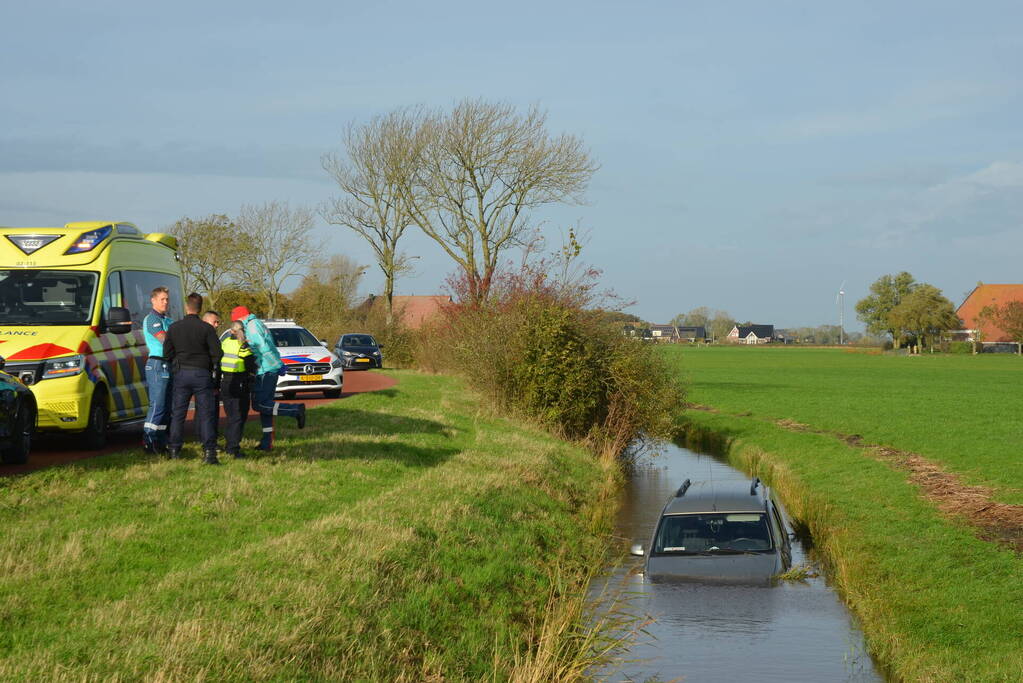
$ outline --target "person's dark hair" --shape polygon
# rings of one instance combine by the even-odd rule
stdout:
[[[206,316],[215,316],[218,318],[222,318],[221,314],[218,311],[210,309],[212,310],[208,310],[203,314],[204,318]]]
[[[152,290],[151,294],[151,298],[155,298],[159,293],[165,293],[169,295],[169,289],[164,286],[157,286]]]
[[[186,297],[185,307],[188,314],[198,314],[202,308],[203,298],[200,294],[193,292]]]

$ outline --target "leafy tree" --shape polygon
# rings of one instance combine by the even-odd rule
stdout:
[[[868,332],[879,335],[890,334],[897,348],[899,344],[898,329],[889,318],[890,313],[918,286],[912,275],[904,271],[896,275],[883,275],[870,286],[870,294],[856,304],[857,317],[866,324]]]
[[[952,302],[942,295],[941,290],[929,284],[918,284],[888,315],[888,320],[897,332],[915,337],[921,350],[925,347],[928,340],[933,343],[933,339],[945,331],[958,328],[961,323],[955,312],[955,308]]]
[[[182,217],[166,230],[178,239],[178,253],[184,278],[184,292],[196,291],[204,295],[208,309],[217,307],[219,291],[232,285],[237,278],[238,256],[242,248],[242,238],[237,226],[227,215],[214,214],[198,219]]]
[[[713,340],[719,340],[725,338],[736,324],[735,320],[728,312],[721,310],[716,310],[708,322],[708,332]]]
[[[1023,302],[1017,301],[1009,301],[1000,308],[997,319],[999,328],[1001,327],[1017,345],[1018,352],[1023,344]]]
[[[987,322],[992,323],[1003,330],[1017,345],[1017,350],[1023,353],[1023,301],[1010,301],[1000,306],[993,304],[982,308],[975,319],[977,330],[976,336],[978,341],[982,341],[982,323]]]
[[[322,157],[323,168],[331,175],[342,192],[321,209],[321,214],[331,224],[346,227],[364,238],[374,250],[377,264],[384,276],[384,296],[388,325],[393,319],[393,300],[396,277],[410,270],[410,257],[398,251],[398,243],[408,227],[414,223],[408,198],[417,195],[422,189],[411,181],[417,160],[421,159],[426,138],[422,108],[398,109],[386,115],[376,117],[364,125],[349,125],[343,139],[345,158],[333,153]],[[420,198],[420,203],[426,204],[425,198]]]
[[[477,304],[488,298],[503,251],[526,243],[535,225],[529,212],[549,203],[579,202],[597,166],[579,138],[566,134],[551,137],[546,128],[546,114],[535,107],[520,115],[511,105],[468,99],[458,103],[450,113],[428,115],[410,145],[420,150],[402,194],[417,225],[457,263],[467,282],[469,300]]]
[[[312,243],[313,213],[305,208],[291,208],[287,202],[272,201],[256,206],[243,206],[237,220],[238,228],[244,236],[244,243],[238,254],[238,270],[244,280],[245,285],[259,292],[265,299],[267,306],[267,317],[275,317],[283,285],[288,278],[299,274],[315,255],[315,248]]]
[[[287,314],[302,324],[333,340],[339,337],[344,327],[352,322],[355,316],[352,310],[355,305],[359,282],[368,267],[359,265],[347,256],[335,254],[328,259],[314,261],[299,287],[288,296]]]
[[[702,326],[706,328],[710,322],[712,313],[710,309],[704,306],[700,306],[684,314],[679,314],[672,318],[671,324],[675,326]]]

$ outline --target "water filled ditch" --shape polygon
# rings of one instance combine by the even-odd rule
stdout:
[[[643,557],[631,557],[606,577],[609,591],[625,590],[624,608],[647,623],[624,657],[626,663],[596,676],[602,680],[629,681],[668,681],[681,678],[688,683],[704,681],[884,681],[867,652],[855,621],[822,575],[797,582],[783,581],[770,586],[720,585],[686,582],[651,582],[642,576]],[[640,458],[621,496],[616,532],[626,547],[637,542],[646,547],[665,501],[674,494],[683,480],[730,479],[750,480],[745,474],[711,456],[699,454],[672,444],[661,444],[656,455]],[[811,553],[799,539],[792,542],[793,566],[815,564]]]

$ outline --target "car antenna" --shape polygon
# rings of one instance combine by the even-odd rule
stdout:
[[[756,490],[760,482],[759,477],[755,477],[751,484],[750,491],[750,495],[756,495]]]
[[[691,481],[688,477],[682,484],[676,493],[676,497],[680,497],[684,496],[687,490],[691,486]]]

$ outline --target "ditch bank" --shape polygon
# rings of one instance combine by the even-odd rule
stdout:
[[[779,492],[791,516],[807,528],[839,594],[862,623],[868,649],[893,679],[911,681],[986,680],[1017,680],[1023,664],[1023,563],[1014,549],[984,540],[964,518],[947,516],[905,469],[856,442],[809,430],[799,430],[746,416],[727,415],[711,410],[688,411],[684,425],[685,441],[692,448],[721,456],[737,468],[761,478]]]

